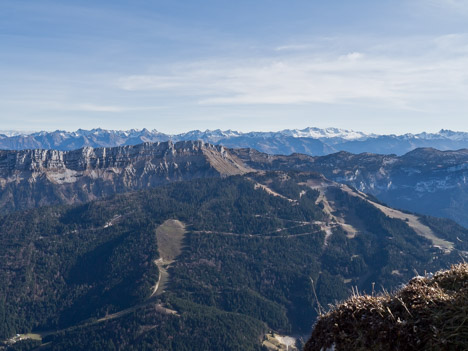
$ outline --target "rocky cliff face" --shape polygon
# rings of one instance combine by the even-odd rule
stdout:
[[[436,216],[450,218],[468,227],[468,160],[468,149],[453,151],[443,151],[427,148],[417,149],[402,156],[370,154],[371,153],[353,154],[342,152],[321,157],[315,157],[298,154],[287,156],[268,155],[249,149],[232,150],[236,155],[251,167],[258,169],[282,170],[291,169],[306,171],[316,171],[335,181],[348,184],[363,192],[372,194],[393,207]]]
[[[169,182],[204,177],[218,177],[244,173],[250,171],[238,159],[221,146],[215,146],[198,141],[174,143],[170,142],[144,143],[139,145],[96,149],[89,147],[72,151],[42,150],[0,151],[0,187],[1,191],[0,204],[3,213],[15,210],[51,204],[82,202],[117,193],[161,185]]]

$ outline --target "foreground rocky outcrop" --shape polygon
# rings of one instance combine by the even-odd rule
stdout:
[[[320,317],[314,328],[311,336],[303,351],[338,350],[468,350],[468,264],[459,264],[446,271],[440,271],[434,275],[413,278],[405,287],[393,294],[386,294],[379,296],[355,295],[336,307],[330,312]]]

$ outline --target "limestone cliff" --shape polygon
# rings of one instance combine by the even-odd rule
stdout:
[[[2,213],[44,205],[66,203],[84,202],[112,194],[152,187],[176,181],[205,177],[219,177],[245,173],[251,170],[223,147],[204,143],[200,141],[187,141],[175,143],[170,142],[146,143],[137,145],[108,148],[96,148],[87,147],[72,151],[42,150],[0,151],[0,205]]]

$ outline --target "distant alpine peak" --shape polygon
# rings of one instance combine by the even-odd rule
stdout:
[[[0,132],[0,149],[20,150],[27,149],[42,149],[73,150],[89,146],[94,147],[111,147],[129,145],[135,145],[147,142],[154,142],[200,140],[206,143],[217,144],[230,148],[251,148],[270,154],[279,154],[288,155],[294,153],[299,153],[319,156],[344,151],[356,154],[366,152],[370,153],[402,155],[417,148],[424,147],[429,147],[441,150],[456,150],[468,148],[468,133],[443,129],[435,133],[422,132],[418,134],[390,135],[383,135],[345,129],[308,127],[303,129],[287,129],[279,131],[263,132],[244,132],[232,130],[194,130],[178,134],[166,134],[155,129],[151,130],[146,129],[110,130],[99,128],[89,130],[81,129],[71,132],[61,130],[37,132],[33,133],[17,131],[11,131]]]
[[[301,130],[299,129],[287,129],[278,133],[280,133],[294,137],[309,138],[319,139],[326,138],[326,139],[333,138],[339,138],[347,140],[353,140],[364,139],[378,136],[375,134],[367,134],[362,132],[351,130],[341,129],[332,127],[323,129],[314,127],[309,127]]]
[[[429,140],[444,139],[448,140],[457,141],[468,140],[468,132],[454,131],[443,129],[442,128],[439,132],[433,133],[424,132],[416,134],[408,133],[401,136],[402,138],[409,139],[416,139]]]
[[[468,139],[468,132],[460,132],[448,130],[441,129],[438,133],[434,134],[437,135],[442,136],[448,139],[455,140],[463,140]]]
[[[238,137],[261,138],[268,138],[281,136],[286,137],[300,138],[325,139],[339,138],[345,140],[364,140],[368,138],[377,137],[377,134],[368,134],[358,131],[335,128],[326,128],[309,127],[302,129],[289,129],[273,132],[258,131],[246,132],[242,132],[230,129],[226,130],[217,129],[213,130],[194,130],[177,134],[168,134],[160,132],[155,129],[149,130],[145,128],[141,129],[119,130],[108,130],[100,128],[96,128],[88,130],[80,129],[70,132],[62,130],[33,132],[31,131],[16,131],[12,130],[4,131],[0,131],[0,135],[8,137],[23,136],[58,136],[62,138],[92,137],[105,136],[132,137],[139,137],[144,136],[159,137],[163,140],[177,140],[200,139],[212,142],[217,142],[221,140]]]
[[[298,138],[326,139],[339,138],[346,140],[356,140],[370,138],[378,135],[375,134],[367,134],[362,132],[336,128],[326,128],[308,127],[304,129],[287,129],[275,132],[265,132],[261,131],[243,132],[235,131],[230,129],[224,131],[219,129],[202,131],[198,130],[191,131],[184,133],[173,135],[170,137],[177,138],[197,137],[203,139],[207,139],[213,142],[216,142],[222,139],[237,137],[247,137],[254,138],[261,137],[265,138],[278,136]]]
[[[298,138],[329,139],[337,138],[347,140],[365,140],[371,138],[376,138],[382,136],[390,136],[408,139],[409,138],[423,139],[427,140],[443,138],[453,140],[461,140],[468,139],[468,132],[464,132],[442,129],[438,132],[434,133],[423,132],[416,134],[410,133],[398,135],[367,133],[359,131],[330,127],[326,128],[310,127],[302,129],[286,129],[278,131],[260,131],[242,132],[229,129],[225,130],[217,129],[213,130],[207,129],[203,131],[199,130],[193,130],[177,134],[169,134],[161,132],[155,129],[149,130],[145,128],[141,129],[118,130],[95,128],[88,130],[84,129],[80,129],[71,132],[63,130],[47,131],[38,131],[0,130],[0,135],[7,137],[25,136],[30,135],[35,136],[56,135],[60,135],[64,137],[74,137],[98,135],[139,136],[144,135],[159,136],[163,136],[169,139],[180,140],[190,138],[211,139],[215,141],[220,139],[245,136],[256,137],[262,136],[265,137],[284,136]]]
[[[7,137],[11,137],[25,135],[33,134],[35,132],[33,131],[28,131],[10,130],[0,130],[0,135],[6,136]]]

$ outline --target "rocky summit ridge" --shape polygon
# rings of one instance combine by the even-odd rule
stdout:
[[[96,148],[88,147],[71,151],[46,150],[42,149],[13,151],[0,151],[0,187],[2,194],[0,201],[3,213],[14,210],[52,204],[82,202],[117,193],[161,185],[171,182],[206,177],[219,177],[247,173],[250,169],[223,147],[207,144],[201,141],[185,141],[176,143],[169,141],[108,148]]]

